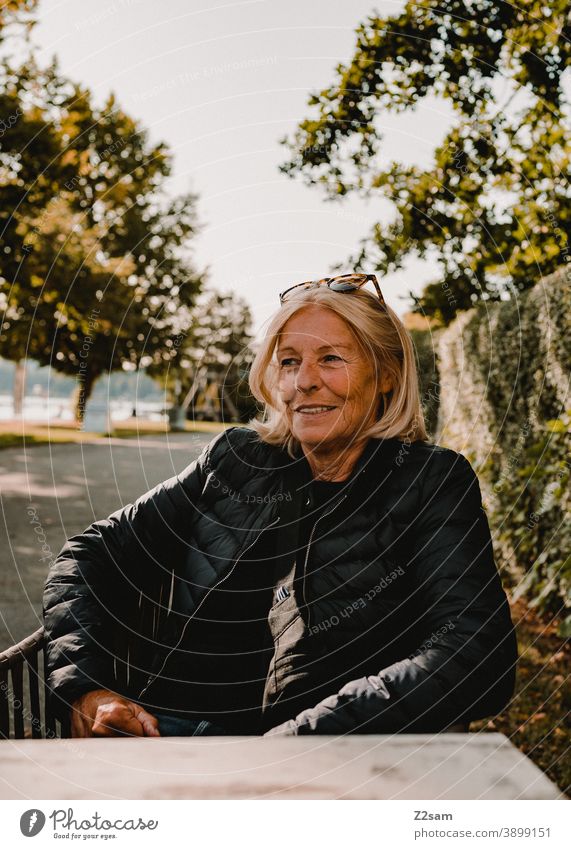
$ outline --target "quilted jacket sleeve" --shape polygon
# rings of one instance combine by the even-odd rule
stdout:
[[[47,637],[47,682],[56,716],[63,717],[72,702],[85,692],[100,688],[114,689],[114,662],[111,636],[113,625],[107,602],[127,586],[135,592],[138,585],[137,570],[143,559],[151,564],[168,555],[169,545],[182,521],[187,523],[203,488],[210,456],[218,437],[206,447],[198,459],[181,472],[150,490],[135,501],[114,512],[105,519],[94,522],[82,533],[69,538],[50,569],[45,586],[43,603],[45,628]]]
[[[466,721],[498,713],[513,693],[517,647],[507,601],[494,562],[489,526],[482,504],[478,480],[468,461],[451,450],[436,455],[432,473],[427,473],[418,514],[409,529],[410,568],[414,577],[414,590],[420,601],[420,625],[424,638],[413,653],[390,666],[348,683],[338,692],[267,733],[308,734],[423,732],[441,731],[454,722]]]

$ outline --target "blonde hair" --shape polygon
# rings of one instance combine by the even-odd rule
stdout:
[[[254,397],[264,406],[262,420],[255,418],[248,423],[264,442],[285,448],[293,458],[300,449],[298,440],[293,436],[284,405],[280,403],[277,394],[278,368],[274,357],[279,336],[288,320],[306,306],[315,305],[329,309],[346,322],[361,347],[373,355],[377,371],[390,377],[393,388],[382,396],[383,402],[379,417],[373,424],[360,433],[360,438],[400,438],[410,442],[428,440],[421,404],[414,348],[410,334],[394,311],[387,305],[381,305],[377,297],[363,289],[346,293],[335,292],[323,285],[313,288],[301,290],[291,295],[270,320],[263,340],[254,357],[249,376],[250,389]]]

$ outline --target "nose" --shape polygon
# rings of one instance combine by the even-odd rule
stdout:
[[[297,370],[295,377],[295,386],[296,390],[306,393],[318,388],[320,384],[319,368],[317,363],[314,363],[307,359],[303,359]]]

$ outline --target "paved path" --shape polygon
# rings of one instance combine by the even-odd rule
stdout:
[[[120,507],[131,502],[158,483],[183,470],[212,438],[213,434],[189,434],[148,435],[130,439],[95,439],[91,442],[10,448],[0,451],[0,500],[2,511],[0,526],[0,647],[5,647],[35,630],[41,622],[41,601],[44,581],[52,559],[57,556],[67,538],[83,530],[95,520],[104,518]]]

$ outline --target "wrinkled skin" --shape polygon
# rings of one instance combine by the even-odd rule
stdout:
[[[79,698],[72,704],[71,723],[71,737],[108,737],[128,735],[135,736],[160,736],[158,729],[158,720],[138,705],[108,690],[100,689],[90,691]]]
[[[367,354],[347,323],[331,310],[317,305],[311,305],[301,309],[286,322],[280,334],[277,347],[277,358],[279,371],[278,390],[282,402],[285,406],[293,435],[300,443],[315,478],[342,480],[349,475],[365,444],[357,436],[377,418],[380,395],[392,388],[388,376],[379,373],[372,354]],[[306,413],[302,409],[312,405],[317,406],[324,405],[331,409],[320,413]]]

